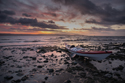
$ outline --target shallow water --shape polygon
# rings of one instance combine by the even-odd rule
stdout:
[[[62,46],[65,43],[76,45],[80,44],[89,45],[100,45],[100,43],[105,44],[107,44],[111,42],[114,43],[124,43],[125,41],[125,36],[115,36],[117,37],[113,36],[0,36],[0,46],[16,45],[46,45],[50,46],[48,45],[52,46],[54,45],[58,46]]]
[[[116,79],[124,81],[125,75],[125,60],[124,58],[125,52],[121,52],[121,50],[119,49],[124,49],[125,47],[121,45],[125,42],[125,37],[111,37],[83,36],[1,36],[0,39],[0,79],[1,77],[0,83],[11,83],[14,81],[20,80],[20,83],[45,83],[43,82],[50,83],[63,83],[68,80],[69,80],[73,83],[81,83],[85,82],[98,83],[102,83],[101,79],[102,80],[106,80],[110,78],[109,82],[108,83],[112,82],[112,80]],[[86,59],[81,57],[73,58],[69,57],[70,53],[66,52],[63,47],[64,47],[64,43],[67,43],[71,45],[80,45],[89,46],[87,45],[94,46],[100,46],[100,43],[104,44],[108,44],[109,48],[108,49],[112,51],[114,51],[113,52],[112,56],[116,56],[116,58],[112,58],[110,57],[105,59],[101,61],[97,61],[91,60],[88,62],[86,62]],[[13,76],[13,78],[9,80],[5,78],[7,76]],[[28,78],[24,81],[21,79],[28,75]],[[124,68],[118,70],[117,69],[120,65]],[[47,51],[38,53],[42,49]],[[107,73],[100,73],[100,71],[104,71]],[[123,59],[118,57],[123,56]],[[112,76],[110,77],[106,77],[107,75]],[[114,48],[115,46],[120,48],[115,48]],[[107,83],[107,81],[103,82]],[[112,45],[114,46],[109,46]],[[58,47],[53,47],[56,46]]]

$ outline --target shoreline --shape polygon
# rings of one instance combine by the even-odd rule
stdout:
[[[101,61],[97,61],[89,59],[85,59],[84,57],[78,57],[72,58],[68,55],[70,54],[65,48],[61,48],[57,46],[39,46],[39,45],[35,47],[33,46],[11,46],[1,47],[0,50],[0,68],[1,66],[0,72],[0,76],[1,80],[0,83],[28,83],[26,82],[33,83],[77,83],[81,83],[85,82],[86,83],[90,83],[90,82],[94,83],[99,82],[97,83],[102,83],[102,79],[103,81],[103,83],[109,83],[113,82],[114,83],[119,82],[117,83],[123,82],[125,81],[124,79],[125,67],[124,69],[125,63],[125,55],[124,57],[125,52],[122,50],[118,51],[115,53],[114,53],[105,59]],[[113,64],[118,63],[117,65],[115,65]]]

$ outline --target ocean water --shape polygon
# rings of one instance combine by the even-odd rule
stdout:
[[[60,46],[64,44],[65,43],[76,45],[80,44],[87,45],[97,45],[101,44],[116,43],[124,43],[125,41],[125,36],[0,36],[0,46],[9,46],[24,45],[34,45],[49,46],[54,46],[52,45]]]

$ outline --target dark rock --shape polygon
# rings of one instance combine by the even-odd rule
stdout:
[[[49,60],[45,60],[44,63],[47,63],[48,61]]]
[[[20,83],[22,81],[19,79],[17,80],[12,80],[11,83]]]
[[[75,45],[71,45],[70,48],[75,47]]]
[[[109,64],[113,63],[109,61]]]
[[[41,68],[44,67],[40,65],[38,66],[37,67],[37,68]]]
[[[36,52],[39,53],[46,53],[46,50],[42,48],[42,49],[37,50]]]
[[[117,67],[112,69],[118,71],[119,70],[123,70],[124,67],[121,65],[120,65]]]
[[[45,58],[45,55],[43,55],[41,56]]]
[[[49,69],[49,73],[55,72],[54,71],[54,69]]]
[[[36,57],[32,57],[32,60],[36,60]]]
[[[65,69],[60,68],[62,69],[56,70],[56,72],[59,72]]]
[[[42,83],[47,83],[44,81],[42,81]]]
[[[103,61],[98,61],[100,63]]]
[[[77,62],[72,62],[71,64],[73,65],[77,65]]]
[[[93,73],[93,76],[98,76],[100,74],[98,73]]]
[[[69,80],[67,80],[63,83],[71,83],[71,81]]]
[[[22,66],[18,65],[17,68],[22,68]]]
[[[125,46],[125,43],[123,43],[122,46]]]
[[[33,71],[37,71],[37,69],[35,68],[33,69],[31,70]]]
[[[14,77],[12,76],[5,76],[4,79],[9,80],[10,80]]]
[[[23,81],[24,81],[28,79],[28,76],[26,75],[20,79]]]
[[[15,73],[19,73],[23,71],[21,70],[17,70],[19,71],[15,71]]]
[[[42,61],[38,60],[37,61],[38,63],[42,63]]]
[[[4,64],[5,62],[4,61],[0,61],[0,66]]]
[[[65,58],[68,60],[70,60],[70,58],[68,57]]]
[[[4,59],[9,59],[11,57],[7,56],[3,56]]]
[[[103,75],[108,78],[111,78],[112,76],[112,75],[108,73],[108,74]]]
[[[46,80],[49,78],[47,77],[43,78]]]
[[[61,50],[57,49],[59,50],[56,51],[61,53]]]
[[[53,55],[52,53],[51,57],[55,56]]]
[[[86,77],[86,73],[79,73],[80,77]]]
[[[28,56],[23,56],[23,58],[28,58]]]
[[[16,74],[18,75],[16,76],[21,76],[25,75],[21,72]]]
[[[69,64],[69,62],[65,61],[64,64]]]

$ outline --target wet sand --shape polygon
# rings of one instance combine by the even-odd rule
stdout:
[[[107,44],[106,46],[105,44],[105,49],[114,51],[113,52],[113,53],[105,59],[101,61],[97,61],[89,59],[84,58],[86,57],[82,57],[76,56],[75,58],[71,58],[70,55],[70,54],[65,48],[61,48],[56,46],[50,47],[52,46],[47,47],[43,46],[6,46],[0,47],[0,83],[121,83],[125,82],[125,56],[125,45],[123,44],[117,44],[119,45],[113,44]],[[81,47],[88,47],[90,46],[85,46],[81,45]]]

